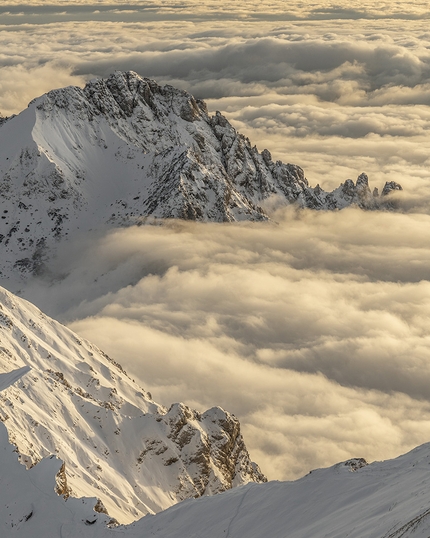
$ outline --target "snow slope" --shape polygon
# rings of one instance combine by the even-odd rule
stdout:
[[[295,482],[274,482],[241,486],[215,496],[188,500],[153,516],[147,516],[128,526],[116,526],[105,514],[93,511],[97,499],[66,499],[56,494],[61,476],[61,462],[53,456],[46,458],[28,471],[18,462],[12,446],[8,443],[6,428],[0,423],[0,536],[27,538],[87,538],[103,538],[118,537],[141,538],[149,536],[161,538],[282,538],[428,538],[430,531],[430,444],[426,444],[399,458],[366,466],[364,460],[355,459],[344,462],[327,469],[320,469]]]
[[[4,538],[14,537],[33,538],[55,538],[76,537],[89,538],[94,536],[95,527],[99,528],[102,536],[107,536],[108,525],[110,521],[109,517],[94,511],[97,499],[74,499],[70,498],[66,501],[56,493],[57,485],[56,477],[61,470],[62,462],[53,456],[46,458],[34,467],[28,470],[18,462],[15,449],[8,441],[7,431],[4,425],[0,423],[0,481],[1,485],[0,506],[0,535]]]
[[[106,466],[104,449],[110,436],[103,419],[100,433],[91,418],[75,412],[87,398],[91,400],[91,412],[97,412],[96,397],[72,398],[80,392],[67,386],[66,378],[40,369],[45,359],[37,354],[51,353],[50,362],[62,367],[74,382],[82,373],[83,362],[73,361],[72,353],[80,353],[96,379],[108,382],[107,372],[120,393],[131,395],[136,388],[132,381],[107,359],[98,361],[100,352],[86,342],[76,342],[76,336],[44,316],[28,303],[2,292],[1,336],[3,362],[6,372],[0,375],[1,414],[12,433],[12,440],[18,444],[18,449],[10,445],[5,425],[0,423],[0,536],[26,538],[103,538],[118,537],[141,538],[149,536],[164,538],[279,538],[285,536],[289,538],[428,538],[430,531],[430,442],[396,459],[368,465],[363,459],[355,458],[326,469],[319,469],[294,482],[253,483],[237,487],[216,495],[186,500],[155,515],[149,515],[129,525],[119,525],[106,514],[103,505],[97,498],[103,489],[97,489],[94,498],[77,499],[70,496],[67,469],[56,456],[48,454],[34,466],[20,453],[19,446],[43,425],[31,417],[56,412],[55,407],[64,397],[64,386],[76,408],[69,405],[43,426],[43,436],[54,447],[62,442],[57,430],[66,427],[63,419],[74,417],[77,427],[73,439],[63,432],[62,439],[75,444],[68,447],[70,453],[79,445],[83,454],[88,450],[80,436],[85,423],[93,428],[91,440],[101,445],[92,455],[94,461]],[[174,406],[174,413],[152,409],[158,424],[171,425],[170,436],[179,432],[192,444],[194,421],[208,425],[204,418],[188,417],[188,426],[183,420],[191,411],[177,413],[179,406]],[[128,511],[123,495],[128,492],[125,482],[117,475],[115,487],[102,492],[110,495],[110,505]],[[226,420],[226,414],[218,408],[209,411],[212,430]],[[163,470],[155,456],[146,471],[163,481]],[[132,454],[136,438],[128,429],[127,459],[133,463]],[[124,399],[114,415],[119,420],[120,411],[131,410],[132,404]],[[123,457],[109,460],[114,472],[120,468]],[[176,476],[171,472],[163,486],[174,486]],[[79,487],[79,466],[75,465],[72,480]],[[160,431],[153,422],[152,439],[160,440]],[[72,466],[79,461],[65,451],[65,455]],[[148,408],[157,405],[141,393]],[[31,366],[10,369],[26,360]],[[32,326],[32,331],[23,331],[25,321]],[[224,453],[224,464],[228,464],[231,454]],[[135,486],[141,488],[141,482],[135,473]],[[99,397],[104,387],[100,384],[97,393]],[[128,502],[133,503],[136,499],[129,495]],[[19,424],[20,430],[15,429],[14,420]],[[169,414],[176,420],[165,420]],[[111,477],[104,475],[108,485]],[[60,360],[60,352],[66,355]]]
[[[37,275],[49,269],[49,261],[60,241],[83,236],[90,230],[105,231],[113,227],[141,224],[155,218],[178,218],[208,221],[263,220],[269,218],[262,207],[271,197],[284,204],[293,203],[316,209],[338,209],[354,204],[370,209],[389,206],[389,192],[402,188],[394,183],[387,183],[381,196],[369,189],[367,175],[361,174],[356,183],[349,179],[331,194],[317,186],[311,189],[300,166],[274,162],[268,149],[260,152],[219,113],[210,118],[205,104],[186,92],[145,79],[132,72],[117,72],[105,80],[93,80],[85,88],[69,87],[52,91],[32,101],[22,113],[0,124],[0,270],[6,279],[17,273]]]
[[[22,367],[7,373],[0,374],[0,391],[4,390],[13,384],[18,380],[25,374],[29,372],[31,368],[27,366]]]
[[[137,531],[136,536],[150,536],[166,538],[198,537],[203,538],[282,538],[428,538],[430,532],[430,444],[426,444],[394,460],[365,465],[364,460],[356,459],[341,463],[327,469],[319,469],[294,482],[271,482],[260,485],[247,485],[212,498],[187,501],[153,517],[145,518],[133,526]]]
[[[64,460],[69,492],[76,496],[96,497],[102,500],[110,515],[122,522],[132,521],[145,514],[156,512],[186,498],[212,494],[251,481],[265,481],[264,477],[256,465],[250,461],[236,418],[218,407],[201,414],[182,404],[174,404],[168,410],[154,402],[150,394],[142,390],[119,365],[94,346],[43,314],[34,306],[0,288],[0,373],[31,366],[31,372],[0,394],[0,419],[7,426],[11,441],[17,446],[23,462],[29,467],[52,453]]]
[[[27,471],[25,467],[18,462],[16,447],[10,444],[6,427],[0,423],[0,482],[1,486],[0,503],[0,537],[29,537],[36,538],[78,536],[84,538],[94,536],[93,525],[99,526],[102,533],[106,532],[107,526],[112,523],[111,518],[100,512],[101,506],[96,499],[76,499],[59,496],[65,484],[63,462],[52,455],[46,458]],[[0,392],[6,389],[31,370],[28,366],[0,375]]]

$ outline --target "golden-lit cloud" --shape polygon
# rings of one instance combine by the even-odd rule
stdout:
[[[293,478],[313,468],[355,456],[377,459],[394,456],[430,438],[428,331],[430,288],[430,165],[428,153],[430,68],[429,12],[427,3],[320,2],[259,2],[95,2],[11,1],[0,8],[0,111],[6,114],[18,113],[35,95],[69,84],[83,85],[90,78],[128,69],[187,90],[208,101],[210,111],[220,110],[261,150],[267,146],[274,158],[302,165],[311,184],[331,188],[363,171],[369,174],[372,188],[392,179],[404,185],[400,214],[348,210],[334,213],[279,211],[271,223],[226,225],[178,223],[120,230],[103,237],[89,237],[61,251],[56,270],[64,279],[47,287],[42,281],[25,292],[26,297],[96,343],[125,365],[163,404],[181,400],[201,409],[219,404],[239,415],[251,454],[271,478]]]
[[[241,420],[251,453],[271,478],[291,478],[307,472],[310,468],[330,464],[353,455],[376,459],[393,456],[427,440],[430,432],[428,393],[430,366],[428,361],[430,298],[429,270],[430,216],[423,214],[364,213],[353,209],[332,213],[288,210],[276,213],[276,223],[256,224],[199,224],[179,222],[120,230],[80,245],[59,256],[57,271],[70,274],[61,282],[28,290],[27,296],[114,356],[166,405],[179,399],[200,409],[219,404],[235,413]]]

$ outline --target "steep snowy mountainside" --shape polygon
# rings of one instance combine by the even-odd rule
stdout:
[[[19,538],[62,538],[66,537],[95,538],[125,537],[136,538],[151,536],[162,538],[220,538],[278,538],[284,536],[291,538],[327,537],[332,538],[428,538],[430,531],[430,444],[426,444],[396,459],[367,465],[364,460],[356,458],[325,469],[317,469],[296,482],[271,482],[264,484],[248,484],[211,497],[187,500],[153,516],[147,516],[127,526],[117,526],[101,510],[101,506],[96,499],[76,499],[58,494],[63,482],[61,461],[51,455],[28,470],[18,463],[16,451],[8,442],[6,428],[0,423],[0,527],[2,535]]]
[[[85,88],[69,87],[52,91],[32,101],[27,109],[0,125],[0,243],[2,276],[6,278],[14,273],[37,274],[47,270],[48,261],[59,241],[83,235],[90,230],[104,231],[109,228],[143,223],[149,218],[178,218],[220,222],[240,220],[263,220],[268,218],[261,205],[273,197],[285,204],[294,203],[316,209],[338,209],[353,204],[370,209],[388,206],[390,192],[402,187],[392,182],[385,186],[381,196],[369,189],[367,175],[361,174],[356,183],[349,179],[331,194],[318,187],[310,188],[300,166],[273,161],[268,149],[261,153],[219,113],[209,117],[206,105],[186,92],[145,79],[132,72],[116,72],[107,79],[91,81]]]
[[[0,535],[5,538],[62,538],[66,536],[70,537],[93,538],[99,532],[98,536],[108,536],[110,519],[107,515],[93,510],[97,505],[97,499],[78,499],[70,498],[66,500],[57,494],[59,476],[61,475],[62,461],[52,456],[45,458],[35,466],[28,470],[18,461],[15,447],[8,442],[7,430],[4,425],[0,423],[0,481],[1,485],[0,502]]]
[[[150,518],[144,518],[132,526],[138,536],[157,536],[165,538],[181,538],[195,536],[202,538],[216,538],[222,536],[230,538],[346,538],[428,538],[430,531],[430,444],[428,443],[396,459],[367,465],[363,459],[353,459],[326,469],[319,469],[294,482],[270,482],[266,484],[250,484],[224,493],[216,497],[186,501]]]
[[[19,461],[16,447],[9,442],[7,428],[0,422],[0,481],[1,485],[0,502],[0,535],[5,536],[41,538],[51,537],[78,536],[84,538],[94,537],[94,527],[104,535],[110,525],[114,523],[103,511],[102,506],[96,499],[75,499],[64,495],[65,478],[63,462],[52,455],[47,457],[28,470]],[[0,393],[31,370],[26,366],[0,375]]]
[[[201,414],[182,404],[173,404],[169,410],[159,405],[129,377],[121,367],[97,348],[40,312],[36,307],[0,288],[0,373],[30,366],[31,371],[23,378],[0,394],[0,419],[7,426],[11,441],[17,446],[23,462],[29,466],[52,454],[64,460],[68,487],[74,496],[97,497],[102,501],[110,515],[122,522],[132,521],[145,514],[156,512],[186,498],[212,494],[251,481],[266,481],[257,465],[251,462],[242,437],[238,419],[219,408],[213,408]]]

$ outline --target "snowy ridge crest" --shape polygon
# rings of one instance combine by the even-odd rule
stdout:
[[[265,482],[254,463],[250,463],[243,448],[238,421],[218,407],[201,414],[182,404],[175,404],[168,410],[158,405],[129,378],[121,367],[90,344],[42,314],[33,306],[0,289],[0,364],[5,373],[0,373],[1,420],[0,427],[0,519],[4,535],[19,538],[71,537],[92,538],[159,536],[174,538],[197,536],[201,538],[262,538],[329,536],[333,538],[428,538],[430,531],[430,442],[396,459],[368,464],[363,458],[353,458],[326,469],[317,469],[295,482]],[[145,517],[129,525],[120,525],[108,515],[102,498],[109,498],[109,508],[129,520],[137,508],[137,488],[141,499],[149,503],[168,495],[170,505],[175,504],[174,491],[190,488],[191,493],[203,487],[206,493],[214,492],[222,481],[235,484],[251,482],[211,497],[206,495],[177,504],[150,517]],[[143,476],[133,467],[137,453],[137,466],[150,463]],[[78,499],[71,494],[86,492],[86,497]],[[87,476],[83,476],[82,460],[89,470]],[[31,450],[28,457],[21,450],[24,445]],[[179,461],[187,473],[177,473]],[[68,459],[66,466],[55,454]],[[116,455],[109,459],[108,450],[114,450]],[[209,453],[202,439],[211,445]],[[118,427],[112,436],[111,425]],[[125,472],[125,458],[130,470]]]
[[[266,480],[256,464],[251,462],[241,434],[238,419],[220,408],[213,408],[201,414],[182,404],[174,404],[168,409],[154,402],[150,394],[142,390],[118,364],[94,346],[43,314],[35,307],[0,288],[0,367],[2,372],[10,372],[3,380],[9,384],[31,368],[31,373],[0,393],[0,419],[8,428],[10,440],[16,445],[22,462],[29,468],[52,453],[65,461],[64,476],[68,495],[99,498],[111,516],[122,522],[132,521],[145,514],[157,512],[184,499],[217,493],[238,485]]]
[[[318,186],[310,187],[302,169],[298,165],[274,162],[268,150],[258,151],[247,138],[237,132],[221,113],[210,116],[204,103],[186,92],[169,86],[162,86],[133,72],[117,72],[107,78],[89,82],[84,88],[70,87],[52,91],[32,101],[27,109],[0,126],[0,232],[1,270],[4,278],[18,271],[23,275],[40,274],[49,268],[49,261],[59,242],[93,230],[105,231],[111,228],[145,223],[148,218],[159,219],[175,218],[218,222],[269,219],[263,207],[270,198],[314,209],[341,209],[353,204],[365,209],[393,208],[390,192],[402,189],[394,181],[386,184],[381,194],[370,191],[367,176],[362,173],[355,183],[350,179],[332,192],[326,192]]]

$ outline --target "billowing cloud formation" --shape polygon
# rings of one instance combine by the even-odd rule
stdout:
[[[116,61],[122,65],[129,63],[140,71],[147,72],[156,78],[166,77],[201,80],[205,78],[233,78],[245,83],[263,81],[269,85],[276,84],[288,92],[289,87],[306,86],[310,85],[317,89],[321,83],[325,83],[318,97],[331,101],[340,98],[344,92],[342,86],[330,88],[327,83],[336,79],[357,80],[364,79],[363,88],[367,91],[373,91],[388,84],[411,87],[430,80],[430,54],[423,50],[421,54],[393,44],[375,43],[363,41],[358,43],[334,38],[289,40],[287,36],[280,36],[276,38],[264,38],[229,44],[219,47],[204,47],[194,50],[181,51],[145,52],[120,58]],[[103,62],[89,62],[77,68],[78,75],[97,71],[106,74]],[[109,70],[112,65],[112,60],[107,60]]]
[[[427,3],[351,1],[340,4],[323,0],[316,3],[286,2],[176,2],[100,1],[60,2],[11,0],[0,8],[0,112],[17,113],[36,95],[67,84],[83,85],[89,78],[127,69],[191,91],[207,101],[211,111],[220,110],[261,149],[268,147],[274,158],[302,165],[311,184],[331,188],[365,170],[373,187],[393,179],[404,185],[403,214],[367,213],[351,210],[330,214],[288,211],[277,215],[278,224],[200,225],[181,223],[117,231],[106,237],[87,238],[61,254],[57,269],[66,278],[47,288],[42,282],[24,294],[95,342],[128,367],[166,405],[178,399],[202,409],[218,403],[239,415],[251,453],[271,478],[293,478],[313,468],[354,456],[376,459],[393,456],[430,438],[428,339],[430,172],[429,145],[430,38]]]
[[[122,2],[123,11],[114,10],[110,2],[82,2],[72,6],[40,2],[9,8],[11,22],[0,27],[0,111],[5,114],[16,113],[33,97],[52,88],[72,84],[83,85],[89,78],[106,75],[117,69],[133,69],[141,74],[188,90],[208,102],[211,111],[220,110],[261,149],[268,147],[274,158],[302,165],[311,184],[319,183],[325,188],[331,188],[365,170],[378,188],[386,181],[394,180],[415,192],[429,182],[428,133],[429,129],[430,41],[424,7],[396,4],[392,9],[350,2],[341,9],[365,13],[366,20],[332,20],[340,15],[329,1],[309,8],[300,3],[289,3],[289,11],[297,20],[283,21],[281,4],[271,4],[272,12],[242,3],[232,6],[205,3],[169,4]],[[70,22],[42,23],[45,11],[60,17],[65,9]],[[380,22],[376,8],[393,17]],[[42,19],[31,24],[24,18],[32,13]],[[149,16],[146,20],[133,15],[133,7]],[[103,21],[96,18],[108,14],[112,18]],[[130,14],[135,22],[127,22]],[[315,17],[325,20],[311,21]]]
[[[63,320],[75,320],[70,327],[95,342],[122,363],[163,403],[182,400],[201,409],[218,404],[234,412],[241,420],[251,453],[271,478],[289,478],[354,455],[374,459],[393,456],[429,439],[430,431],[428,346],[430,342],[428,326],[430,297],[429,270],[430,219],[424,214],[364,213],[354,209],[333,213],[316,213],[290,210],[276,214],[278,224],[215,225],[174,222],[169,224],[120,230],[88,244],[88,249],[79,246],[60,257],[58,271],[70,274],[60,283],[26,292],[28,297]]]
[[[295,0],[289,2],[287,10],[284,1],[263,0],[257,4],[244,0],[234,3],[207,0],[202,3],[196,0],[163,2],[156,0],[115,0],[78,0],[71,5],[67,0],[28,0],[24,3],[20,0],[8,0],[7,4],[2,7],[1,12],[13,14],[66,13],[120,11],[134,10],[138,12],[151,11],[166,13],[178,13],[182,16],[193,14],[224,13],[231,16],[240,15],[244,18],[258,19],[289,20],[307,20],[347,19],[351,20],[364,19],[406,19],[417,20],[429,18],[428,5],[424,2],[407,3],[397,2],[393,6],[392,2],[380,2],[376,4],[368,0],[344,0],[341,5],[330,0],[321,0],[317,3],[306,3]]]

